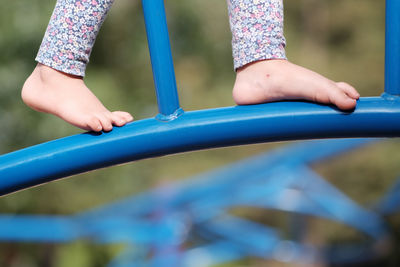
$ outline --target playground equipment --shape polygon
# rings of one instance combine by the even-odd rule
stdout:
[[[115,128],[112,132],[99,134],[86,133],[55,140],[0,156],[0,195],[6,194],[64,177],[91,170],[140,159],[199,149],[285,140],[344,137],[398,137],[400,133],[400,102],[399,98],[400,86],[400,46],[399,42],[400,18],[397,12],[400,8],[400,3],[395,0],[387,0],[385,92],[381,97],[368,97],[360,99],[355,110],[351,112],[340,111],[333,107],[311,103],[295,101],[184,112],[179,105],[164,8],[163,0],[142,0],[159,111],[157,117],[134,122],[121,128]]]
[[[131,266],[132,261],[141,266],[151,250],[155,253],[150,264],[154,266],[167,266],[179,261],[184,266],[194,266],[193,262],[207,255],[208,265],[237,259],[248,256],[271,258],[283,261],[311,261],[316,258],[330,256],[312,247],[306,246],[297,240],[283,240],[277,230],[226,214],[228,209],[238,205],[247,205],[321,217],[341,222],[357,229],[375,241],[385,239],[387,231],[379,214],[361,207],[346,197],[339,191],[320,179],[306,164],[346,149],[338,145],[308,153],[311,144],[307,143],[307,151],[292,149],[290,158],[281,150],[268,155],[246,161],[200,177],[191,185],[186,183],[169,187],[172,191],[160,198],[154,191],[71,217],[61,216],[14,216],[4,215],[0,217],[0,239],[11,241],[68,242],[81,238],[89,238],[98,243],[128,243],[126,251],[109,264],[114,267]],[[159,0],[142,0],[159,110],[157,117],[134,122],[108,133],[84,133],[41,144],[0,156],[0,196],[78,173],[145,158],[201,149],[273,141],[319,138],[376,137],[398,137],[400,133],[400,14],[400,1],[386,0],[386,44],[385,93],[380,97],[361,98],[353,112],[340,111],[331,106],[295,101],[184,112],[179,105],[163,1]],[[398,185],[377,206],[377,211],[387,214],[398,210]],[[179,247],[189,235],[189,230],[205,239],[207,244],[180,251]],[[374,256],[376,251],[369,246],[362,255]],[[148,248],[141,251],[131,248],[135,244],[141,244]],[[240,230],[248,238],[244,239],[234,234]],[[350,140],[346,146],[356,145],[358,141]],[[155,213],[158,217],[151,220],[147,216]],[[251,173],[248,169],[259,169],[260,173]],[[283,197],[292,202],[280,201]],[[235,198],[226,192],[235,193]],[[269,184],[263,188],[259,184]],[[27,232],[26,224],[31,226]]]
[[[87,239],[97,243],[126,243],[125,251],[110,263],[109,267],[136,266],[209,266],[250,256],[287,262],[303,262],[307,263],[319,261],[328,262],[356,262],[381,256],[379,250],[374,248],[374,244],[385,241],[389,233],[380,214],[360,206],[316,174],[309,166],[367,144],[373,140],[357,139],[345,139],[325,141],[311,141],[295,144],[263,154],[214,170],[166,187],[162,187],[72,216],[0,215],[0,240],[15,242],[43,242],[60,243],[71,242],[78,239]],[[348,247],[340,251],[322,250],[298,240],[285,240],[281,236],[280,230],[229,214],[231,209],[240,206],[254,207],[284,211],[297,216],[313,216],[339,222],[360,231],[370,238],[370,242],[363,241],[353,245],[351,254]],[[397,199],[391,191],[381,202],[390,207],[399,208]],[[202,245],[195,241],[195,236],[204,240]],[[192,239],[191,246],[183,244]],[[386,209],[385,214],[392,212]]]

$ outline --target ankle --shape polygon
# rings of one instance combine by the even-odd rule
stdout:
[[[70,74],[62,72],[48,66],[38,63],[33,72],[33,74],[37,75],[41,82],[43,83],[54,82],[58,82],[68,80],[83,80],[83,77]]]
[[[260,103],[260,98],[263,101],[274,101],[274,99],[282,97],[279,89],[284,81],[281,70],[282,60],[269,60],[267,61],[260,61],[251,63],[238,70],[234,87],[232,92],[235,103],[239,105],[253,104]]]

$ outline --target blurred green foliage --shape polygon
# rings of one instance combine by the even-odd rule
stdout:
[[[293,62],[316,71],[332,79],[347,81],[356,87],[363,96],[378,95],[383,91],[384,45],[384,1],[368,0],[287,0],[285,4],[285,26],[288,58]],[[211,169],[274,147],[281,144],[261,144],[255,145],[189,153],[142,161],[83,174],[4,197],[0,199],[0,213],[71,214],[136,193],[173,180],[183,179],[187,176]],[[21,0],[11,1],[1,0],[0,19],[0,108],[0,154],[79,132],[81,131],[52,116],[35,112],[27,108],[20,99],[20,89],[35,65],[34,59],[54,4],[54,0]],[[229,26],[225,1],[205,0],[167,0],[166,4],[176,73],[181,103],[185,110],[190,110],[232,105],[231,90],[235,76],[232,67]],[[157,111],[140,1],[117,0],[98,37],[87,72],[86,83],[109,109],[128,110],[138,119],[154,116]],[[348,154],[316,166],[317,171],[358,202],[367,205],[378,199],[391,184],[400,172],[399,144],[393,139]],[[98,246],[83,242],[62,245],[0,244],[0,266],[69,266],[80,267],[103,266],[120,250],[120,246]],[[310,219],[313,234],[307,238],[317,244],[363,239],[361,235],[341,225],[317,219]],[[285,222],[286,214],[270,211],[250,209],[236,209],[234,213],[276,226],[284,231],[287,227]],[[249,259],[229,266],[284,266],[277,263]],[[388,259],[392,266],[398,266],[398,260]]]

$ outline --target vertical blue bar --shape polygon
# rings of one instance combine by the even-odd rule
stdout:
[[[386,26],[385,35],[386,33],[385,42],[385,93],[392,95],[400,95],[400,0],[386,0]]]
[[[152,66],[157,99],[159,110],[158,118],[166,120],[172,119],[183,111],[180,109],[174,70],[166,19],[164,4],[164,0],[142,0],[143,9],[146,27],[149,48]]]

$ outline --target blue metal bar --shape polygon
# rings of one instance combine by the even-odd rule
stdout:
[[[241,183],[220,194],[211,194],[195,202],[186,205],[186,209],[192,211],[194,221],[204,222],[210,220],[223,212],[234,206],[251,206],[260,207],[317,216],[341,222],[367,234],[376,239],[386,236],[387,231],[381,219],[378,215],[363,208],[357,204],[337,189],[325,181],[316,174],[304,166],[293,166],[282,164],[284,167],[267,167],[268,169],[263,171],[257,170],[257,173],[263,178],[253,182],[254,177],[246,176],[246,183]],[[268,184],[268,186],[260,186],[260,184]],[[265,183],[260,183],[261,179]]]
[[[175,77],[172,57],[166,19],[164,4],[164,0],[142,0],[143,9],[146,27],[149,49],[153,72],[153,77],[155,85],[157,99],[159,110],[159,114],[158,118],[162,120],[170,120],[176,118],[184,111],[180,108]]]
[[[398,179],[390,188],[385,194],[376,206],[375,209],[378,213],[382,214],[387,215],[400,211],[400,179]]]
[[[52,141],[13,152],[0,157],[0,195],[2,195],[64,177],[91,170],[136,160],[181,152],[218,147],[276,141],[323,138],[352,137],[400,137],[400,102],[393,99],[373,98],[363,98],[358,101],[357,108],[353,113],[346,113],[338,111],[333,107],[304,102],[281,102],[257,105],[242,106],[187,112],[178,118],[168,123],[164,123],[154,119],[147,119],[131,123],[125,126],[104,134],[86,133],[72,136]]]
[[[342,222],[377,239],[382,238],[386,238],[388,233],[384,221],[378,214],[363,207],[358,204],[338,189],[326,181],[314,171],[305,166],[300,166],[296,168],[296,173],[305,180],[302,186],[297,185],[297,187],[307,195],[307,198],[315,203],[327,212],[327,216],[321,215],[323,217]]]
[[[139,219],[126,216],[121,216],[113,218],[108,217],[106,218],[99,217],[84,221],[75,219],[74,217],[68,216],[34,215],[0,215],[0,241],[7,241],[32,242],[71,242],[78,239],[88,238],[94,242],[101,243],[121,243],[156,244],[163,244],[180,241],[182,229],[182,223],[177,223],[169,219],[162,224],[153,222],[147,219]]]
[[[82,232],[79,224],[68,216],[43,216],[35,215],[37,216],[21,215],[16,216],[14,215],[0,215],[0,239],[3,243],[4,241],[37,242],[59,242],[57,243],[71,242],[81,237]]]
[[[332,157],[358,147],[371,143],[378,139],[356,139],[339,139],[326,141],[324,140],[315,140],[293,144],[251,157],[202,174],[187,178],[184,182],[174,183],[169,186],[174,193],[173,198],[168,204],[170,208],[177,209],[193,201],[210,197],[210,194],[214,194],[225,188],[233,186],[231,185],[242,183],[243,177],[246,176],[246,182],[253,180],[254,175],[249,176],[249,173],[255,174],[261,171],[267,170],[280,164],[286,165],[287,163],[308,164],[324,160],[328,157]],[[78,214],[77,217],[83,220],[89,220],[94,217],[119,216],[146,216],[159,205],[156,197],[163,188],[161,187],[141,194],[130,197]]]
[[[357,224],[347,223],[359,229],[365,229],[366,222],[376,222],[375,217],[369,214],[363,215],[352,202],[335,189],[312,173],[304,174],[296,168],[288,166],[314,162],[335,154],[342,153],[349,149],[354,148],[371,140],[360,139],[321,141],[316,140],[288,146],[238,162],[202,175],[196,179],[187,179],[187,182],[173,186],[175,194],[161,200],[157,192],[163,189],[153,190],[146,194],[120,201],[93,211],[85,212],[68,219],[78,225],[80,233],[77,237],[88,237],[99,242],[118,242],[127,241],[126,236],[130,236],[129,241],[144,243],[150,239],[154,242],[146,233],[155,234],[159,226],[153,222],[140,221],[132,218],[147,217],[149,213],[138,213],[138,208],[155,211],[162,205],[172,214],[174,210],[184,209],[188,211],[192,210],[195,215],[194,222],[205,213],[209,219],[224,211],[223,208],[234,205],[258,205],[265,207],[310,214],[336,220],[335,214],[330,211],[330,207],[341,214],[345,212],[359,218],[365,217],[360,228]],[[35,217],[9,217],[0,216],[0,226],[6,223],[13,225],[13,232],[22,227],[20,221],[30,225],[29,235],[22,235],[27,240],[34,240],[33,234],[48,230],[48,226],[38,226]],[[310,201],[310,197],[305,198],[298,194],[293,207],[288,204],[290,198],[286,191],[292,187],[303,191],[304,194],[321,194],[324,200],[328,199],[328,213],[321,209],[318,204]],[[162,244],[166,244],[168,239],[174,242],[172,237],[180,234],[173,234],[175,226],[174,221],[184,221],[183,217],[167,219],[163,217],[161,227],[171,229],[170,237],[162,239]],[[378,227],[369,227],[366,232],[378,236],[383,231]],[[7,237],[12,230],[3,226],[0,232],[0,239],[3,238],[5,228]],[[54,217],[48,216],[46,222],[50,226],[54,225]],[[286,194],[284,198],[288,200],[285,204],[278,200],[283,198],[281,194]],[[268,187],[260,187],[259,182],[268,183]],[[47,240],[44,234],[38,234],[42,239]],[[340,203],[340,211],[334,209]],[[231,199],[230,195],[235,195],[235,199]],[[282,169],[279,165],[286,166]],[[311,158],[309,154],[315,154]],[[299,175],[303,178],[297,179]]]
[[[237,244],[241,244],[243,249],[262,256],[266,256],[266,254],[273,254],[274,247],[279,243],[280,239],[278,231],[273,228],[254,222],[234,216],[226,215],[221,216],[216,220],[210,221],[200,227],[211,231],[217,234],[217,236],[227,238]]]
[[[209,176],[209,181],[229,187],[230,192],[220,193],[210,189],[207,198],[197,196],[198,200],[205,203],[207,213],[217,210],[219,216],[226,210],[218,208],[221,198],[224,206],[240,205],[272,208],[310,214],[343,222],[377,238],[384,236],[386,232],[379,218],[359,207],[339,191],[328,184],[312,171],[301,165],[316,161],[361,144],[364,140],[351,139],[353,140],[335,140],[328,142],[315,141],[292,145],[272,152],[269,156],[263,155],[246,160],[234,165],[230,173],[226,173],[226,168],[230,169],[232,165],[211,174],[218,177],[225,172],[225,176],[236,175],[238,169],[245,168],[246,178],[241,184],[235,183],[231,176],[219,180]],[[26,240],[37,241],[64,242],[78,238],[89,237],[95,242],[110,243],[118,243],[122,242],[148,244],[164,243],[179,244],[182,240],[182,233],[186,232],[185,217],[173,216],[160,224],[145,220],[134,219],[128,209],[123,214],[107,216],[100,213],[84,218],[80,215],[74,218],[45,216],[38,217],[26,216],[0,216],[0,238],[16,241]],[[260,256],[266,258],[279,254],[278,261],[299,260],[311,260],[316,251],[311,248],[289,241],[283,241],[282,253],[269,253],[279,251],[280,240],[276,234],[267,227],[241,220],[224,219],[214,220],[198,225],[196,219],[204,208],[194,207],[188,203],[184,207],[185,211],[190,213],[193,221],[194,232],[204,228],[218,235],[210,238],[213,242],[216,237],[230,240],[230,245],[221,247],[226,256],[222,257],[211,248],[213,261],[217,262],[227,260],[231,257],[243,257],[247,255]],[[182,266],[174,261],[180,259],[172,257],[168,259],[174,262],[170,264],[164,263],[165,257],[157,259],[153,258],[149,266]],[[135,259],[130,257],[116,262],[109,266],[130,266],[128,262]],[[49,227],[57,230],[60,234],[56,236],[48,232]],[[69,232],[75,228],[79,231],[70,236]],[[245,238],[235,235],[240,231],[244,233]],[[162,198],[161,202],[170,202],[169,198]],[[26,224],[30,224],[29,231],[24,231]],[[248,175],[249,169],[254,171],[255,175]],[[264,173],[253,167],[264,168]],[[260,186],[260,184],[268,183],[268,187]],[[192,195],[193,191],[182,189]],[[187,262],[186,253],[183,262]],[[210,184],[207,189],[214,188]],[[158,210],[155,205],[152,210]],[[310,157],[308,153],[316,155]],[[287,193],[294,194],[294,198]],[[291,250],[287,255],[287,248]],[[259,176],[260,180],[253,176]],[[174,209],[168,211],[173,213]],[[168,204],[164,203],[168,209]]]
[[[280,238],[276,230],[267,226],[233,216],[226,215],[221,218],[203,225],[201,227],[213,232],[218,236],[230,241],[238,246],[245,255],[251,256],[255,256],[267,259],[274,259],[279,261],[292,262],[307,262],[316,255],[316,250],[299,243],[287,240],[285,241]],[[277,251],[283,242],[290,246],[284,246],[287,248],[277,253]]]
[[[400,1],[396,0],[386,0],[386,26],[385,61],[385,93],[391,95],[400,95]]]

